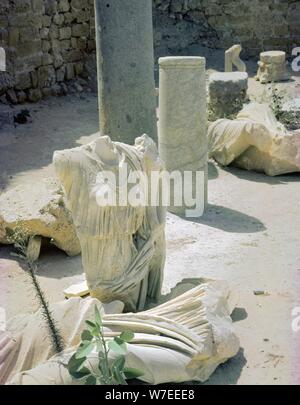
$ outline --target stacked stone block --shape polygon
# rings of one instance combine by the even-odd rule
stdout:
[[[18,102],[39,100],[43,95],[58,94],[66,89],[65,82],[85,73],[86,59],[95,52],[94,0],[0,0],[0,46],[5,48],[7,55],[7,77],[0,79],[0,101]],[[300,0],[148,0],[153,3],[154,19],[154,44],[156,48],[168,48],[173,54],[182,53],[190,44],[197,44],[214,48],[227,49],[237,42],[243,46],[243,55],[259,57],[260,52],[271,50],[283,50],[289,56],[293,48],[300,45]],[[2,83],[15,83],[9,90]],[[96,71],[96,60],[93,67]]]
[[[7,58],[7,72],[14,80],[14,86],[4,95],[0,85],[0,94],[3,102],[5,97],[11,103],[30,101],[34,102],[47,95],[61,93],[65,88],[62,83],[84,74],[85,60],[86,56],[95,51],[94,0],[1,0],[0,11],[0,45],[6,50]]]
[[[182,42],[185,46],[196,43],[214,48],[226,49],[239,42],[244,50],[244,55],[259,57],[260,51],[277,50],[283,50],[290,54],[292,48],[300,45],[300,0],[294,0],[174,0],[153,0],[156,19],[159,25],[155,24],[156,32],[156,47],[163,42],[170,48],[177,50]],[[173,19],[172,36],[163,30],[163,26],[167,24],[166,16]]]

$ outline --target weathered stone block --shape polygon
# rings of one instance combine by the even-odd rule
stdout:
[[[57,39],[53,39],[51,42],[51,47],[54,53],[57,52],[61,51],[60,50],[60,41]]]
[[[71,27],[64,27],[59,29],[59,38],[62,40],[66,39],[70,39],[71,38],[71,34],[72,32]]]
[[[17,46],[18,42],[19,42],[20,36],[19,30],[18,28],[10,27],[9,32],[9,37],[8,42],[9,46],[13,47]]]
[[[78,44],[78,42],[77,38],[73,37],[71,39],[71,47],[73,48],[77,48]]]
[[[76,76],[78,76],[82,74],[84,69],[84,65],[83,62],[78,62],[80,63],[76,63],[75,66],[75,72]]]
[[[42,28],[40,31],[40,38],[43,39],[48,39],[49,37],[49,28]]]
[[[49,35],[50,39],[57,39],[59,36],[59,31],[57,26],[53,24],[50,26]]]
[[[14,0],[13,5],[14,7],[14,11],[16,14],[21,13],[25,13],[29,11],[30,11],[31,7],[31,0]]]
[[[87,36],[88,36],[90,29],[89,25],[87,24],[76,24],[72,26],[72,36],[76,37]]]
[[[45,87],[47,88],[43,88],[42,91],[43,98],[44,97],[50,97],[52,95],[52,91],[51,88]]]
[[[71,0],[71,8],[77,10],[82,10],[84,6],[82,0]]]
[[[77,13],[76,19],[78,23],[82,23],[89,22],[90,16],[90,11],[88,10],[82,10],[82,11]]]
[[[68,0],[59,0],[58,5],[58,10],[61,12],[68,12],[70,8],[70,5]]]
[[[65,24],[70,24],[68,25],[74,24],[75,21],[77,16],[78,12],[66,12],[68,13],[64,13],[65,20]]]
[[[43,53],[42,60],[42,64],[45,65],[49,65],[53,64],[53,56],[51,54],[47,53],[45,53],[44,55]]]
[[[33,88],[37,88],[38,86],[38,78],[37,71],[35,70],[30,73],[30,74],[32,85]]]
[[[67,51],[71,49],[71,40],[69,39],[64,39],[66,40],[61,40],[60,43],[60,50],[63,51]]]
[[[31,43],[29,42],[34,42],[34,39],[38,39],[39,35],[39,31],[36,27],[30,26],[26,27],[23,27],[19,29],[20,38],[20,42],[23,43],[27,43],[25,42]],[[35,44],[32,44],[33,48]],[[36,49],[35,47],[34,49]]]
[[[68,63],[66,66],[66,78],[67,80],[71,80],[74,79],[75,75],[74,69],[74,65],[72,63]]]
[[[43,26],[49,28],[51,24],[52,18],[50,16],[46,15],[45,14],[42,18]]]
[[[13,104],[17,104],[18,102],[18,101],[15,91],[13,89],[9,89],[6,94],[7,99],[9,102]]]
[[[40,89],[30,89],[28,92],[28,97],[29,101],[33,102],[37,102],[38,101],[42,98],[42,94]]]
[[[22,103],[26,102],[27,98],[27,96],[25,92],[24,91],[20,91],[15,94],[17,94],[18,102],[18,103]]]
[[[84,38],[78,38],[77,45],[78,49],[83,50],[85,50],[87,46],[87,40]],[[76,48],[75,46],[74,48]]]
[[[70,50],[63,53],[64,59],[67,62],[76,62],[81,60],[83,56],[82,52],[78,49],[73,49],[75,50]]]
[[[51,48],[51,43],[49,41],[45,40],[43,40],[42,43],[42,48],[43,52],[49,52]]]
[[[60,52],[56,51],[53,53],[54,61],[53,59],[53,64],[56,69],[62,66],[64,62],[64,60]]]
[[[89,40],[88,43],[88,51],[94,51],[96,48],[96,44],[95,40]]]
[[[59,82],[63,82],[65,78],[66,72],[66,68],[65,66],[61,66],[60,68],[56,70],[56,81]]]
[[[57,1],[55,0],[45,0],[45,13],[50,16],[51,16],[56,13],[58,8],[57,5]]]
[[[64,22],[64,18],[65,19],[63,14],[58,14],[58,13],[54,15],[53,20],[54,23],[59,26],[62,26]]]
[[[44,0],[32,0],[32,7],[33,11],[42,13],[42,15],[45,11],[45,9]]]
[[[16,82],[15,89],[19,90],[23,90],[27,89],[31,87],[31,78],[29,73],[27,72],[18,72],[16,75]]]
[[[53,67],[54,66],[43,66],[38,69],[38,82],[39,88],[48,87],[49,87],[55,83],[55,71]]]

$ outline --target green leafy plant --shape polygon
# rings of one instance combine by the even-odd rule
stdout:
[[[95,307],[94,321],[86,320],[87,329],[82,332],[81,341],[76,351],[69,361],[67,367],[71,376],[76,379],[83,380],[86,385],[109,385],[113,384],[122,385],[126,385],[128,380],[138,378],[144,374],[139,370],[134,368],[125,367],[125,356],[127,352],[127,344],[133,340],[134,336],[133,332],[129,331],[124,331],[118,336],[110,340],[105,340],[102,321],[100,313],[96,305]],[[94,352],[97,357],[97,367],[92,367],[90,361]],[[112,356],[108,355],[112,352]]]

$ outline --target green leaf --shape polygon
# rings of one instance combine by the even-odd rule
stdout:
[[[123,356],[118,357],[116,360],[115,359],[112,365],[113,368],[118,368],[119,370],[123,370],[125,363],[125,357]]]
[[[86,320],[86,324],[88,325],[88,329],[92,335],[93,336],[98,337],[100,334],[101,330],[99,325],[95,323],[88,320]]]
[[[129,379],[127,380],[138,378],[144,375],[145,374],[141,371],[137,369],[133,368],[126,367],[123,371],[125,375],[126,379]]]
[[[92,328],[95,328],[96,326],[96,324],[88,320],[85,321],[88,326]]]
[[[125,343],[119,344],[114,340],[109,342],[108,341],[108,346],[111,350],[117,354],[121,355],[125,355],[127,352],[127,348]]]
[[[104,357],[103,359],[99,358],[99,363],[98,367],[101,373],[104,380],[107,381],[110,379],[110,374],[109,365],[106,359]]]
[[[120,357],[113,363],[112,368],[113,375],[117,383],[122,385],[126,385],[125,375],[124,374],[122,369],[123,367],[120,368],[121,365],[125,363],[125,359],[124,357]]]
[[[79,359],[77,358],[76,357],[76,352],[70,359],[67,366],[69,372],[73,377],[75,373],[76,374],[82,365],[86,360],[87,359],[83,357]],[[75,378],[77,378],[76,375]]]
[[[124,340],[119,337],[115,337],[114,340],[117,344],[122,345],[125,343]]]
[[[125,342],[130,342],[132,341],[134,337],[134,333],[131,331],[125,331],[123,332],[122,332],[119,338]]]
[[[89,354],[90,354],[94,347],[95,346],[93,342],[88,342],[90,341],[85,342],[85,340],[79,347],[76,352],[76,359],[80,359],[85,357]]]
[[[96,342],[96,349],[98,353],[98,356],[103,358],[104,356],[104,350],[102,341],[98,340]]]
[[[93,375],[92,375],[88,377],[85,383],[85,385],[96,385],[97,380],[96,379]]]
[[[83,366],[80,370],[71,374],[74,378],[79,379],[81,379],[90,375],[91,373],[91,372],[88,368],[84,367]]]
[[[81,339],[83,341],[91,341],[93,338],[93,336],[89,330],[85,330],[82,332]]]
[[[94,309],[95,315],[95,320],[97,324],[97,325],[101,326],[102,324],[102,322],[101,315],[97,306],[96,304],[95,307],[95,311]]]

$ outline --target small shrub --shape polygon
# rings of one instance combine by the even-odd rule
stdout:
[[[12,256],[15,256],[25,262],[31,282],[36,292],[37,299],[39,301],[43,316],[47,324],[52,342],[53,347],[58,354],[64,349],[63,340],[57,327],[54,319],[50,310],[49,305],[44,293],[41,288],[38,280],[36,276],[37,266],[28,255],[28,243],[30,239],[28,236],[28,231],[23,228],[18,228],[11,232],[11,241],[14,242],[14,246],[17,253],[11,253]]]
[[[119,336],[107,342],[104,337],[102,321],[100,313],[96,305],[95,307],[95,317],[94,321],[86,320],[87,329],[82,332],[81,338],[81,342],[73,356],[70,359],[67,366],[71,376],[76,379],[83,380],[86,385],[109,385],[113,384],[120,385],[126,385],[128,380],[137,378],[143,375],[141,371],[137,369],[125,367],[125,356],[127,352],[127,344],[134,338],[134,334],[130,331],[125,331]],[[92,352],[96,353],[98,361],[98,366],[96,370],[90,366],[88,357]],[[116,357],[113,360],[109,359],[109,352],[113,352]]]
[[[300,128],[300,115],[294,110],[285,110],[283,109],[285,101],[287,101],[287,95],[285,91],[279,89],[272,83],[267,89],[267,93],[262,96],[263,100],[269,104],[271,109],[272,109],[277,120],[285,126],[289,130],[295,130]]]

